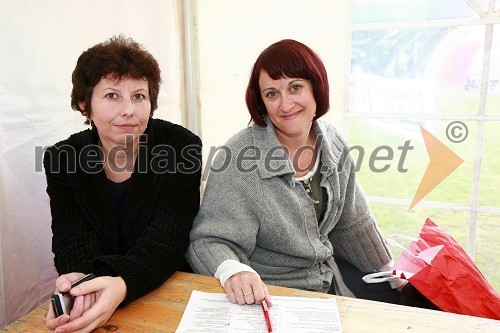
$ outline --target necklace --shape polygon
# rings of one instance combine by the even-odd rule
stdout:
[[[311,184],[313,180],[312,176],[311,178],[299,181],[302,183],[302,184],[306,192],[306,193],[310,194],[312,193],[312,189]]]
[[[314,168],[314,164],[316,154],[315,143],[315,137],[312,131],[311,131],[307,139],[306,143],[298,148],[293,156],[293,164],[296,172],[294,177],[299,178],[308,174],[310,170]],[[309,153],[310,155],[306,164],[305,167],[301,167],[302,164],[300,162],[304,153]]]
[[[319,155],[317,155],[314,164],[310,170],[308,171],[306,175],[298,179],[298,180],[302,185],[308,195],[313,196],[313,186],[312,186],[318,170]],[[311,164],[313,160],[311,158],[310,164]]]

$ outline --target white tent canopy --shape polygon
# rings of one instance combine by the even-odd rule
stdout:
[[[0,327],[23,315],[41,302],[46,300],[55,288],[54,282],[57,275],[54,267],[51,240],[49,200],[45,191],[46,183],[41,160],[43,147],[53,144],[84,128],[84,118],[70,108],[71,76],[78,56],[89,47],[119,33],[132,37],[152,53],[160,63],[163,79],[156,116],[180,123],[180,58],[178,10],[176,1],[148,1],[139,4],[135,1],[103,1],[97,0],[75,1],[34,1],[0,0],[0,7],[0,59],[0,148]]]

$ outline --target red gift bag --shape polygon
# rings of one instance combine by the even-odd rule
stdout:
[[[500,298],[494,289],[487,281],[471,259],[456,241],[445,231],[439,227],[428,218],[421,231],[417,240],[412,242],[401,255],[394,266],[395,270],[394,274],[407,279],[413,286],[443,311],[495,319],[500,319]]]

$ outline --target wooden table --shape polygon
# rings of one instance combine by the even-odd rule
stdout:
[[[428,333],[437,332],[441,333],[446,332],[500,332],[500,321],[423,309],[364,300],[330,295],[280,287],[269,286],[270,295],[329,298],[336,296],[344,333],[367,332],[406,332],[410,333],[423,332]],[[130,304],[125,308],[115,312],[106,325],[94,331],[97,332],[175,332],[180,321],[192,290],[197,290],[207,292],[224,292],[217,279],[201,275],[177,272],[159,288]],[[45,303],[3,329],[4,332],[46,332],[45,319],[49,303]]]

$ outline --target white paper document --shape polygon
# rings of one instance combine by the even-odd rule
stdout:
[[[263,311],[260,305],[246,305],[232,304],[224,293],[207,293],[193,290],[179,325],[175,333],[218,333],[241,332],[264,333],[268,332]],[[333,332],[338,333],[342,332],[338,308],[335,298],[322,299],[316,298],[272,296],[272,307],[269,311],[272,324],[272,333],[326,333]]]

